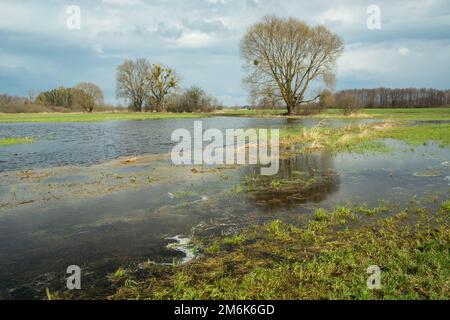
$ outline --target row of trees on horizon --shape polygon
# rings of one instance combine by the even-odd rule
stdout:
[[[222,108],[217,99],[198,86],[194,86],[187,88],[178,88],[178,81],[168,75],[173,73],[170,68],[157,65],[151,65],[146,59],[139,59],[138,63],[128,60],[118,67],[117,80],[118,85],[117,96],[123,98],[129,102],[129,110],[135,112],[203,112],[210,112]],[[61,87],[39,93],[37,97],[31,90],[28,97],[11,96],[6,94],[0,94],[0,112],[7,111],[12,112],[16,110],[22,113],[28,105],[30,111],[36,110],[36,106],[49,107],[43,111],[83,111],[87,112],[113,110],[118,110],[122,108],[104,104],[103,90],[94,83],[84,82],[71,88]],[[160,75],[159,79],[150,85],[146,82],[147,70]],[[141,69],[138,64],[142,62],[148,65],[148,69]],[[158,66],[158,71],[153,70],[154,66]],[[146,72],[141,74],[142,70]],[[143,80],[139,80],[141,76]]]
[[[357,102],[362,108],[391,108],[395,107],[402,108],[439,107],[450,105],[450,90],[442,90],[427,88],[405,88],[401,89],[379,88],[372,89],[356,89],[339,91],[334,94],[336,102],[348,95]]]
[[[299,113],[310,113],[319,112],[329,108],[346,109],[350,112],[363,108],[425,108],[450,106],[450,90],[441,90],[429,88],[398,88],[394,89],[388,88],[374,88],[372,89],[348,89],[335,92],[323,91],[318,102],[303,105]],[[80,111],[91,112],[96,109],[100,111],[117,109],[118,107],[104,105],[103,92],[99,87],[91,83],[81,83],[73,88],[60,87],[39,94],[35,98],[31,92],[29,97],[12,96],[5,94],[0,94],[0,112],[4,112],[1,107],[14,106],[24,106],[39,105],[60,108],[53,111]],[[201,87],[194,86],[182,90],[175,91],[166,96],[164,105],[150,105],[151,97],[144,97],[142,104],[130,105],[128,110],[138,112],[144,111],[149,112],[157,111],[162,112],[211,112],[223,108],[215,97],[207,94]],[[282,109],[286,107],[276,99],[266,96],[255,104],[244,107],[254,109]],[[21,108],[20,112],[25,111]]]

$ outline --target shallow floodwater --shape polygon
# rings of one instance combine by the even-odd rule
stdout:
[[[294,187],[270,192],[248,191],[249,181],[260,181],[257,167],[206,168],[172,167],[167,159],[162,158],[142,164],[107,163],[88,168],[61,167],[53,177],[37,170],[31,180],[21,172],[4,171],[0,185],[0,203],[12,202],[14,198],[27,197],[35,201],[0,208],[0,298],[41,299],[45,297],[45,288],[63,291],[65,285],[66,269],[70,264],[82,267],[82,285],[84,294],[93,297],[106,297],[113,292],[107,276],[121,266],[138,266],[143,262],[169,263],[191,259],[190,252],[181,246],[190,235],[232,234],[245,225],[277,219],[300,224],[310,217],[315,208],[351,204],[375,206],[381,201],[389,201],[400,207],[416,196],[428,206],[433,207],[450,194],[450,150],[430,144],[412,148],[403,143],[392,140],[387,142],[395,151],[388,154],[367,155],[314,153],[281,160],[279,174],[263,182],[276,186],[277,181],[292,180]],[[279,126],[287,122],[281,119],[256,119],[220,118],[204,120],[208,127],[234,128]],[[139,140],[150,132],[144,125],[156,128],[158,123],[171,128],[192,127],[193,119],[164,122],[134,122]],[[25,158],[26,151],[35,148],[27,165],[38,167],[49,167],[53,162],[41,162],[32,155],[45,155],[45,146],[28,145],[13,148]],[[148,153],[142,140],[135,148],[116,147],[114,152],[115,156]],[[167,141],[164,131],[170,136],[170,129],[164,128],[148,146],[154,153],[167,152],[166,147],[158,147],[158,142]],[[98,127],[97,134],[113,126],[134,126],[130,123],[89,123],[90,128]],[[56,146],[60,156],[46,159],[64,159],[69,163],[75,159],[64,153],[67,147]],[[69,144],[84,151],[82,143],[72,136]],[[109,191],[115,180],[131,185]],[[85,156],[86,164],[104,159]],[[39,125],[40,129],[52,132],[52,125]],[[113,138],[100,136],[97,140],[114,142]],[[98,142],[86,142],[89,148],[95,148]],[[130,177],[138,181],[129,183]],[[314,181],[311,186],[303,182]],[[127,143],[118,141],[119,146]]]
[[[174,130],[181,128],[193,130],[193,119],[163,119],[161,120],[133,121],[120,121],[85,123],[32,123],[0,124],[0,138],[23,137],[33,137],[35,143],[4,147],[0,147],[0,172],[4,171],[43,168],[66,165],[89,165],[121,157],[144,154],[157,154],[169,152],[172,148],[171,135]],[[308,127],[317,125],[320,121],[316,119],[268,119],[221,117],[196,119],[194,121],[202,121],[204,130],[212,128],[223,129],[268,128],[279,128],[283,126],[301,124]],[[331,120],[326,124],[330,126],[341,126],[351,123],[363,123],[371,120]]]

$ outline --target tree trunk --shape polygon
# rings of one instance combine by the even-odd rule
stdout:
[[[294,113],[294,105],[292,104],[287,104],[287,115],[293,115]]]

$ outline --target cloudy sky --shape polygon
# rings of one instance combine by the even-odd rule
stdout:
[[[145,57],[152,61],[170,65],[182,76],[183,86],[200,85],[228,105],[247,103],[247,94],[242,85],[243,71],[239,51],[239,42],[248,26],[269,14],[286,17],[293,16],[312,24],[323,24],[344,38],[345,50],[337,65],[337,89],[386,86],[391,87],[423,87],[450,88],[450,0],[444,0],[342,0],[338,1],[326,0],[99,0],[41,0],[0,0],[0,93],[26,95],[29,90],[40,91],[59,86],[72,86],[81,81],[91,81],[101,86],[109,102],[115,103],[115,69],[124,59]],[[368,15],[367,10],[370,5],[377,5],[381,10],[381,30],[370,30],[367,26]],[[76,4],[81,10],[81,29],[73,30],[67,29],[68,15],[67,7]]]

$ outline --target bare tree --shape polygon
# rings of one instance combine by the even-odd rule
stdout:
[[[86,111],[88,112],[92,112],[93,111],[96,104],[94,97],[87,93],[83,90],[76,88],[75,88],[71,90],[73,97],[73,104],[82,108]]]
[[[202,88],[195,86],[193,86],[184,90],[184,99],[185,108],[187,112],[192,112],[200,110],[203,107],[204,97],[206,97],[206,93]]]
[[[171,94],[168,99],[167,110],[171,112],[211,112],[221,107],[217,99],[213,96],[209,94],[203,89],[197,86],[192,86],[177,93]]]
[[[82,91],[87,95],[93,99],[94,103],[94,104],[98,106],[103,104],[104,96],[102,91],[100,87],[92,83],[88,82],[82,82],[75,86],[74,88]]]
[[[148,78],[150,84],[149,88],[150,90],[147,103],[147,109],[155,110],[159,112],[165,110],[165,100],[168,94],[178,85],[179,79],[174,70],[168,67],[164,66],[160,64],[152,64]]]
[[[36,98],[36,92],[34,90],[30,89],[30,91],[29,89],[27,93],[28,97],[27,95],[29,102],[30,103],[34,103],[34,102]]]
[[[124,63],[117,67],[117,71],[116,80],[117,84],[116,93],[118,98],[123,98],[129,101],[130,109],[137,112],[141,112],[145,101],[151,86],[150,76],[151,72],[151,64],[145,59],[137,59],[136,61],[126,60]]]
[[[241,54],[246,63],[249,74],[245,81],[254,93],[265,92],[269,86],[286,105],[288,114],[292,114],[297,106],[306,103],[317,100],[321,95],[307,99],[308,88],[313,81],[321,80],[329,87],[334,81],[333,70],[337,59],[343,50],[343,42],[340,37],[336,35],[323,26],[310,27],[304,23],[294,18],[284,19],[271,16],[265,17],[263,21],[252,26],[248,30],[241,43]]]
[[[345,115],[349,115],[358,111],[362,108],[358,101],[354,93],[348,92],[346,94],[340,95],[336,98],[336,102],[335,103],[337,108],[342,109],[342,110]]]
[[[26,104],[28,99],[23,97],[16,96],[12,96],[5,94],[0,94],[0,105],[17,104]]]
[[[329,90],[326,89],[321,93],[319,103],[320,107],[323,109],[332,108],[335,103],[335,99],[333,94],[334,93]]]
[[[276,93],[272,86],[266,86],[264,87],[256,87],[250,88],[251,104],[255,107],[259,109],[279,109],[284,108],[283,101]]]

